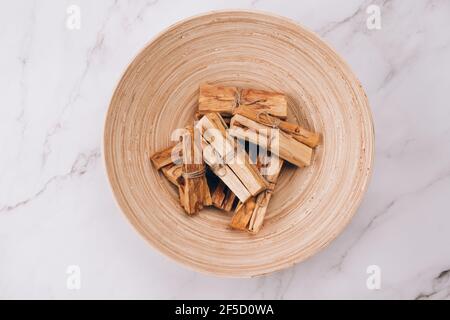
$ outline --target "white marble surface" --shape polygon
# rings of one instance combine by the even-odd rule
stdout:
[[[377,1],[347,0],[270,1],[266,0],[241,1],[87,0],[23,0],[3,2],[0,12],[0,80],[1,96],[0,121],[0,298],[249,298],[253,299],[386,298],[450,298],[450,293],[450,22],[450,0]],[[360,210],[346,230],[331,246],[309,260],[285,271],[254,279],[225,279],[199,274],[173,262],[149,247],[128,224],[113,201],[102,166],[101,145],[102,122],[113,90],[121,74],[136,53],[159,31],[180,19],[209,10],[226,8],[253,8],[281,14],[299,22],[320,34],[347,60],[364,85],[372,106],[376,130],[376,158],[373,178]],[[381,6],[382,30],[368,30],[366,8],[372,3]],[[81,7],[81,30],[66,29],[66,9],[72,3]],[[381,290],[368,290],[366,268],[374,263],[381,268]],[[81,269],[81,289],[69,290],[66,285],[68,265],[79,265]]]

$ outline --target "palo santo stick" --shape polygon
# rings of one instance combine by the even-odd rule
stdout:
[[[227,134],[226,126],[223,121],[222,117],[217,113],[208,113],[199,121],[197,125],[200,129],[204,138],[214,149],[242,182],[251,195],[255,195],[264,190],[267,186],[265,181],[254,165],[251,164],[247,154],[237,142]]]
[[[213,205],[218,208],[224,210],[228,212],[231,211],[236,198],[236,195],[221,181],[220,181],[217,186],[212,195],[212,197]]]
[[[287,117],[287,101],[285,96],[280,93],[254,89],[241,89],[234,87],[216,86],[205,84],[200,86],[199,93],[199,103],[198,114],[206,114],[211,112],[215,112],[219,113],[223,116],[232,116],[235,108],[240,105],[247,106],[251,106],[259,110],[267,112],[269,114],[283,119]]]
[[[199,93],[199,100],[198,111],[200,114],[204,114],[212,112],[216,112],[220,113],[224,115],[232,115],[233,109],[236,107],[238,94],[238,89],[234,87],[214,86],[205,84],[200,86]]]
[[[179,201],[182,208],[185,208],[184,203],[185,196],[184,189],[183,185],[181,184],[178,185],[179,197]]]
[[[212,146],[207,143],[206,140],[203,140],[203,157],[205,161],[211,169],[215,175],[221,179],[234,194],[238,197],[240,201],[245,202],[252,196],[247,189],[228,165],[224,164],[224,162]]]
[[[231,190],[227,188],[226,195],[225,199],[224,200],[222,209],[228,212],[229,212],[232,210],[234,202],[235,202],[236,196]]]
[[[252,233],[258,233],[263,224],[264,218],[272,195],[277,181],[284,161],[276,156],[274,155],[269,156],[265,155],[261,155],[259,160],[266,166],[274,166],[274,168],[269,169],[268,175],[264,175],[266,179],[270,184],[269,188],[261,193],[256,197],[256,204],[251,216],[247,229]]]
[[[178,144],[174,146],[171,146],[160,151],[155,153],[151,158],[151,160],[153,164],[157,170],[161,169],[163,167],[176,162],[181,162],[181,146],[182,145]]]
[[[232,228],[243,230],[247,230],[252,233],[257,233],[262,226],[269,202],[284,161],[277,156],[272,154],[270,156],[265,153],[260,153],[257,158],[257,166],[270,185],[268,189],[262,192],[255,197],[253,197],[244,204],[240,202],[236,205],[235,213],[230,224]]]
[[[182,176],[180,186],[183,192],[180,196],[182,205],[187,213],[191,215],[200,211],[204,205],[207,206],[212,204],[209,188],[205,176],[205,166],[202,160],[200,146],[195,143],[193,127],[188,127],[185,134],[182,135],[182,151],[183,155]]]
[[[275,117],[271,116],[266,112],[264,110],[258,109],[253,106],[242,106],[234,109],[234,114],[238,114],[257,122],[264,125],[269,126],[276,127],[291,135],[297,140],[307,145],[312,148],[316,147],[320,142],[320,135],[316,133],[310,131],[296,124],[281,120]]]
[[[254,196],[247,201],[248,202],[243,203],[239,203],[232,218],[230,225],[232,228],[240,230],[246,230],[256,205]]]
[[[312,154],[312,149],[281,130],[270,128],[240,115],[235,115],[231,121],[231,127],[229,130],[229,134],[237,138],[247,140],[264,148],[269,150],[285,160],[300,167],[309,166],[311,162]]]
[[[285,119],[287,116],[287,101],[285,95],[280,93],[261,90],[251,89],[242,89],[240,95],[239,106],[251,106],[257,110],[266,112],[268,114],[281,118]]]
[[[173,163],[168,165],[161,168],[161,170],[166,178],[172,183],[177,186],[179,186],[179,180],[182,175],[182,170],[183,172],[182,165],[180,164],[173,164]]]
[[[225,199],[226,193],[226,186],[221,180],[217,185],[214,191],[211,196],[212,196],[212,201],[214,206],[220,209],[222,209],[222,205]]]

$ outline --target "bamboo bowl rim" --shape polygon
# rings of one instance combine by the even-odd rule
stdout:
[[[305,260],[325,247],[337,237],[349,223],[361,202],[371,176],[374,156],[374,133],[373,122],[367,97],[360,83],[348,66],[333,49],[315,34],[291,20],[269,13],[252,10],[224,10],[209,12],[181,20],[156,35],[135,57],[125,71],[115,89],[105,119],[102,145],[104,166],[115,200],[128,220],[143,238],[160,252],[194,270],[215,275],[231,277],[250,277],[265,274],[283,269]],[[151,165],[149,155],[170,144],[170,131],[187,123],[195,111],[196,89],[201,82],[252,87],[284,92],[288,95],[289,118],[324,135],[323,145],[316,149],[312,165],[304,170],[289,168],[282,174],[269,207],[266,224],[256,236],[226,228],[231,216],[209,209],[194,217],[187,217],[177,203],[175,190]]]

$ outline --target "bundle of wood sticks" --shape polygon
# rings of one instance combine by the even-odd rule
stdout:
[[[206,206],[213,206],[228,212],[234,211],[230,224],[231,228],[257,233],[262,227],[269,202],[275,189],[278,177],[285,161],[300,167],[310,166],[313,154],[313,150],[320,142],[321,138],[319,134],[310,131],[297,124],[286,121],[287,115],[287,101],[284,94],[253,89],[242,89],[235,87],[214,86],[205,84],[200,86],[199,93],[198,108],[193,123],[180,130],[175,144],[152,155],[151,159],[155,168],[161,171],[166,178],[178,188],[180,204],[188,215],[194,215]]]

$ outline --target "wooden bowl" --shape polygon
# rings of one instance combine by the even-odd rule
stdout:
[[[104,157],[109,180],[118,203],[130,222],[149,243],[168,256],[196,270],[221,276],[246,277],[264,274],[288,267],[309,257],[328,245],[347,225],[358,207],[366,190],[372,167],[374,139],[373,125],[367,98],[360,83],[344,61],[316,35],[293,22],[277,16],[250,11],[222,11],[200,15],[177,23],[159,35],[145,47],[131,63],[116,88],[107,115],[104,133]],[[179,205],[176,190],[151,164],[149,158],[154,152],[170,145],[172,131],[192,121],[197,106],[198,88],[201,83],[220,84],[264,89],[282,92],[288,96],[289,119],[323,135],[323,144],[316,149],[312,166],[303,169],[287,166],[283,170],[269,207],[264,226],[257,235],[231,230],[228,226],[232,215],[209,207],[194,217],[187,216]]]

